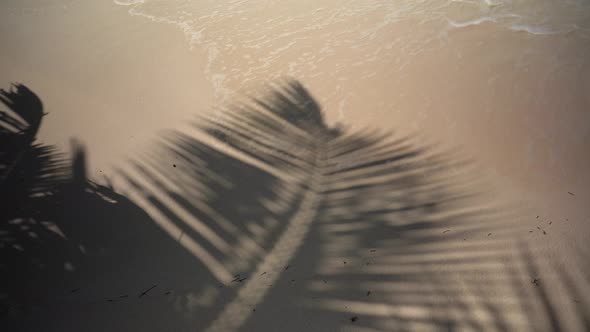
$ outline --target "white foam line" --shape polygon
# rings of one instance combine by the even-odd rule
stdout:
[[[525,32],[535,35],[552,35],[564,33],[569,33],[579,28],[575,25],[571,25],[566,29],[551,29],[547,27],[537,27],[525,25],[513,25],[509,28],[514,31]]]
[[[492,22],[496,23],[497,19],[487,16],[486,17],[482,17],[477,19],[463,22],[457,22],[452,20],[448,20],[449,24],[454,27],[457,28],[462,28],[475,25],[479,25],[486,22]]]
[[[142,4],[146,1],[142,0],[113,0],[114,3],[118,5],[125,6],[130,6],[138,4]]]

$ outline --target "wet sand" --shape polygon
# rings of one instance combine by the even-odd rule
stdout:
[[[173,28],[151,24],[138,18],[129,17],[125,9],[109,3],[88,5],[74,2],[65,7],[54,6],[25,14],[4,12],[2,41],[9,46],[2,54],[1,70],[7,88],[10,82],[22,82],[42,96],[48,116],[44,118],[39,140],[69,150],[69,138],[78,138],[92,151],[89,156],[92,174],[98,175],[99,169],[107,172],[113,164],[123,159],[140,144],[154,137],[159,130],[176,127],[196,112],[209,108],[212,102],[212,89],[201,74],[204,63],[186,48],[184,37]]]
[[[111,4],[85,5],[73,2],[39,9],[4,10],[3,39],[8,48],[2,55],[2,74],[6,83],[16,81],[27,83],[43,96],[48,113],[40,137],[44,141],[66,147],[69,137],[78,137],[92,150],[91,165],[94,170],[108,168],[141,142],[147,142],[158,130],[176,127],[196,113],[209,112],[213,104],[222,105],[230,101],[226,91],[248,93],[274,78],[289,75],[302,81],[322,104],[330,122],[340,122],[357,127],[373,126],[401,131],[419,131],[449,145],[460,145],[499,173],[536,190],[546,190],[558,184],[567,187],[590,183],[586,171],[590,164],[585,154],[587,140],[589,71],[588,58],[590,42],[575,33],[543,36],[507,30],[490,23],[448,31],[445,39],[434,38],[413,55],[404,50],[389,49],[389,56],[366,55],[366,50],[350,48],[322,61],[299,65],[301,72],[288,70],[289,53],[265,61],[268,65],[258,70],[248,64],[249,59],[261,58],[249,48],[220,54],[214,64],[233,66],[223,71],[218,68],[208,69],[207,50],[194,46],[191,51],[185,35],[173,24],[155,23],[143,17],[127,15],[128,8]],[[380,35],[369,45],[380,45],[382,38],[406,41],[413,32],[418,40],[433,27],[426,25],[416,27],[413,20],[392,25],[392,33]],[[303,42],[292,51],[294,60],[324,40],[323,33],[318,38]],[[222,95],[212,81],[216,69],[226,75]],[[239,70],[250,67],[249,74]],[[272,44],[261,51],[271,50]]]

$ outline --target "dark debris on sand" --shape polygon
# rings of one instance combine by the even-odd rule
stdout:
[[[140,298],[146,295],[147,295],[148,292],[157,287],[157,285],[153,285],[153,286],[149,288],[142,292],[139,296]]]

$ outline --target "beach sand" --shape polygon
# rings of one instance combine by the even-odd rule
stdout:
[[[245,23],[235,18],[218,18],[213,14],[201,20],[212,26],[198,43],[189,39],[198,30],[184,29],[173,12],[166,21],[151,15],[163,7],[120,6],[108,1],[79,2],[63,0],[42,3],[6,1],[0,6],[0,38],[4,50],[0,54],[1,86],[7,88],[10,82],[23,82],[42,98],[46,113],[38,139],[68,152],[72,137],[83,142],[88,151],[89,177],[102,184],[105,176],[117,178],[113,169],[125,166],[129,158],[149,149],[162,130],[183,128],[188,131],[195,114],[208,114],[240,95],[255,94],[262,85],[285,75],[300,80],[321,103],[329,124],[339,123],[356,128],[372,128],[404,134],[419,133],[418,142],[437,142],[446,147],[460,147],[465,154],[473,157],[500,199],[520,207],[513,229],[536,229],[538,216],[553,222],[549,236],[534,234],[539,253],[562,261],[565,267],[580,264],[575,258],[560,258],[571,250],[586,248],[590,236],[588,200],[590,193],[590,39],[587,31],[540,35],[511,30],[492,22],[445,30],[435,35],[441,21],[421,22],[418,15],[370,30],[385,14],[369,10],[353,25],[344,19],[326,25],[318,18],[307,24],[305,14],[311,4],[286,6],[285,13],[272,13],[277,7],[244,13]],[[276,25],[260,23],[273,16],[288,15],[290,9],[298,19]],[[278,327],[282,316],[277,313],[268,326]],[[250,48],[254,41],[267,38],[270,43]],[[363,28],[368,26],[365,37],[360,37]],[[158,317],[149,317],[145,327]],[[336,5],[326,0],[325,8]],[[280,35],[295,30],[294,35]]]

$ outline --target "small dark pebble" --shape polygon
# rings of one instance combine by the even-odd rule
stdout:
[[[492,235],[492,233],[490,233],[489,232],[488,237]]]
[[[552,221],[550,221],[549,224],[550,226],[552,223]]]
[[[78,292],[80,289],[81,288],[74,288],[76,289],[72,289],[71,292],[72,293]]]
[[[167,295],[171,294],[171,291],[168,291],[164,294]]]
[[[263,272],[261,275],[261,276],[266,274],[268,272]]]
[[[173,164],[174,169],[176,166],[176,164]]]
[[[543,234],[546,235],[547,234],[546,231],[543,230]]]
[[[289,269],[290,265],[287,265],[284,269],[285,271]]]
[[[567,193],[573,196],[576,196],[571,192],[569,192]]]
[[[347,264],[347,262],[345,261],[343,261],[343,264]]]
[[[351,322],[354,322],[358,320],[358,317],[356,316],[354,316],[350,318]]]
[[[532,280],[532,283],[536,285],[537,287],[539,284],[539,279],[535,278]]]
[[[327,281],[325,280],[321,280],[326,284],[327,284]]]
[[[252,309],[253,312],[257,312],[256,311],[255,307],[254,309]]]
[[[367,291],[366,297],[367,295],[368,297],[371,293],[371,291]]]
[[[450,232],[450,230],[446,230],[442,232],[444,233],[442,234],[448,233],[446,232]]]
[[[536,216],[537,220],[539,217],[540,216]]]

